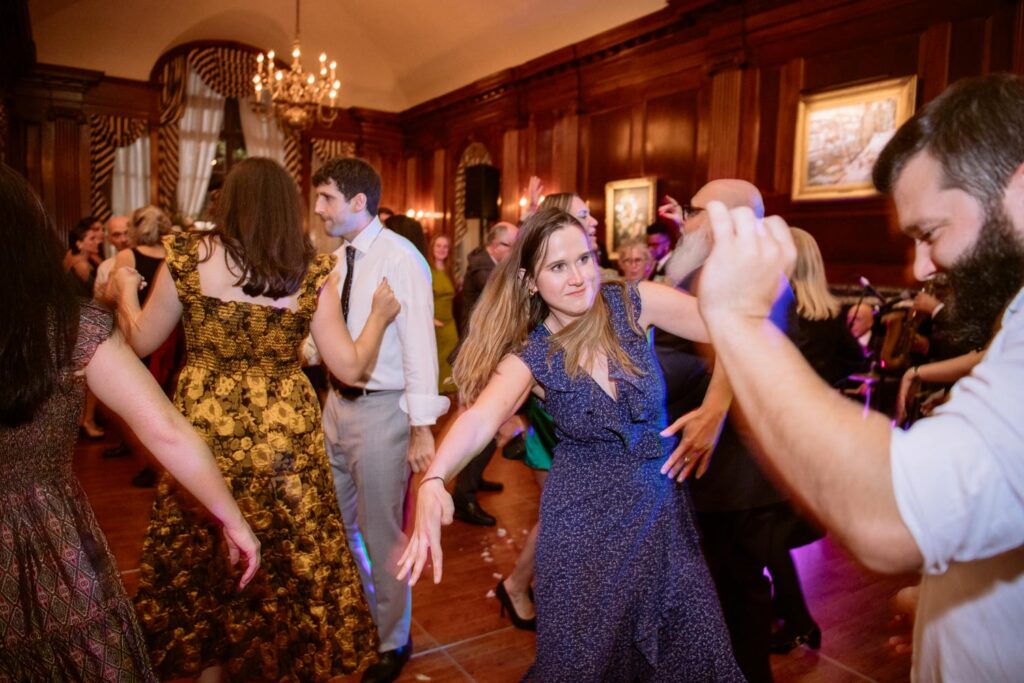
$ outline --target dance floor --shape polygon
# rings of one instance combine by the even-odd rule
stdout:
[[[483,528],[456,522],[444,531],[444,577],[440,586],[423,580],[413,590],[412,634],[415,653],[399,681],[490,682],[518,681],[533,660],[534,634],[515,629],[506,618],[501,618],[493,590],[501,574],[511,571],[516,555],[536,515],[538,492],[526,467],[495,456],[486,477],[505,483],[504,492],[480,495],[481,505],[499,519],[496,528]],[[784,656],[771,657],[777,683],[839,683],[859,681],[899,682],[909,678],[909,655],[894,655],[885,643],[893,632],[889,600],[898,589],[913,582],[913,577],[884,577],[862,569],[826,538],[796,553],[808,603],[824,634],[820,651],[800,648]],[[103,460],[102,451],[114,442],[109,439],[79,444],[74,464],[120,567],[125,585],[132,594],[137,586],[139,555],[154,492],[132,488],[129,481],[141,465],[137,456]],[[359,676],[334,680],[357,681]]]

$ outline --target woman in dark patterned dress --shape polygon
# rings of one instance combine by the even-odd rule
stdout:
[[[70,464],[86,385],[136,430],[142,441],[164,465],[222,524],[234,557],[240,548],[248,564],[239,584],[244,587],[259,565],[259,544],[230,495],[205,443],[166,399],[162,391],[115,330],[110,312],[77,296],[61,269],[62,248],[38,201],[23,178],[0,163],[0,270],[4,302],[0,311],[0,481],[0,681],[155,681],[132,606],[121,584],[118,569]]]
[[[174,402],[210,446],[223,475],[262,544],[264,563],[246,594],[235,593],[216,560],[225,554],[214,533],[193,526],[194,508],[168,477],[161,478],[143,551],[136,606],[155,668],[162,678],[204,677],[237,680],[322,680],[363,669],[376,660],[377,635],[349,549],[326,455],[319,402],[299,363],[299,347],[310,331],[330,371],[347,383],[355,383],[374,359],[386,326],[400,308],[386,281],[377,289],[369,322],[354,344],[342,318],[333,255],[317,255],[303,230],[301,202],[294,181],[282,167],[269,159],[252,158],[241,162],[227,177],[218,206],[217,228],[209,232],[167,236],[167,260],[157,273],[146,307],[140,311],[136,295],[140,277],[128,268],[117,272],[124,312],[133,322],[132,345],[140,356],[149,354],[181,320],[185,330],[187,357],[179,378]],[[196,563],[209,565],[204,571],[194,571]]]
[[[456,382],[469,409],[451,426],[419,488],[415,531],[401,560],[402,575],[416,581],[430,553],[433,557],[435,582],[441,579],[440,526],[452,521],[453,504],[443,484],[476,453],[531,392],[539,397],[555,422],[558,443],[542,496],[536,566],[537,654],[529,679],[540,681],[742,681],[742,676],[735,662],[713,585],[703,559],[686,488],[679,483],[689,464],[665,433],[664,385],[644,332],[653,324],[684,338],[706,341],[708,337],[694,298],[659,284],[610,282],[601,286],[596,260],[580,222],[558,209],[543,209],[528,220],[510,254],[494,273],[473,315],[470,332],[455,366]]]

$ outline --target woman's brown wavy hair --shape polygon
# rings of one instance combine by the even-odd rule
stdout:
[[[316,250],[303,230],[301,202],[295,182],[282,166],[270,159],[254,157],[242,161],[228,174],[216,210],[215,228],[209,232],[209,236],[216,236],[241,272],[234,286],[241,286],[244,293],[250,296],[264,296],[275,299],[295,293],[300,286]]]
[[[530,332],[549,316],[548,306],[539,295],[530,295],[529,286],[543,264],[549,237],[559,230],[569,227],[585,231],[576,218],[560,209],[545,207],[527,219],[507,257],[496,267],[472,312],[467,335],[453,367],[453,376],[463,403],[468,405],[475,401],[490,379],[501,360],[508,354],[520,352],[526,345]],[[578,319],[551,336],[551,353],[565,350],[564,365],[567,374],[573,379],[592,369],[593,360],[602,354],[632,374],[640,373],[619,342],[610,319],[607,305],[600,291],[591,309]],[[619,290],[635,332],[643,334],[633,322],[633,308],[624,284],[620,281],[612,281]]]

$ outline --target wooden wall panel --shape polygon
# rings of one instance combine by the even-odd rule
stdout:
[[[667,194],[684,203],[697,189],[696,155],[697,141],[697,91],[689,90],[648,100],[646,104],[644,159],[644,173],[660,178],[659,195]]]
[[[986,47],[986,23],[984,17],[971,17],[973,18],[953,23],[951,31],[949,57],[949,77],[951,82],[959,79],[987,72],[985,68],[987,62]]]
[[[591,211],[603,225],[605,212],[604,192],[606,181],[628,178],[633,174],[631,157],[632,147],[633,107],[625,106],[588,116],[589,129],[586,138],[588,150],[588,184],[583,188],[562,188],[562,191],[577,191],[588,201]]]
[[[877,78],[917,74],[919,108],[956,79],[1008,69],[1024,74],[1024,0],[759,0],[755,2],[678,2],[643,18],[489,76],[399,114],[346,109],[332,129],[314,134],[349,139],[382,170],[385,203],[397,210],[431,210],[441,214],[433,229],[451,230],[456,167],[463,150],[474,141],[486,145],[502,175],[502,217],[518,217],[518,200],[532,174],[539,174],[550,191],[579,191],[599,219],[604,217],[604,186],[609,181],[644,174],[659,178],[659,192],[684,201],[710,177],[735,176],[754,180],[762,191],[768,212],[779,212],[819,237],[831,277],[849,281],[862,272],[882,284],[906,284],[909,242],[898,235],[889,201],[881,197],[840,201],[790,201],[796,109],[801,93]],[[150,84],[124,81],[74,69],[49,67],[13,89],[9,151],[64,222],[89,196],[58,198],[58,189],[81,195],[87,171],[82,171],[83,113],[100,112],[153,116],[157,93]]]

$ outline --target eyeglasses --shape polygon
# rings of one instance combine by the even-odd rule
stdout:
[[[704,207],[699,207],[688,204],[681,207],[683,221],[692,219],[706,210]]]

